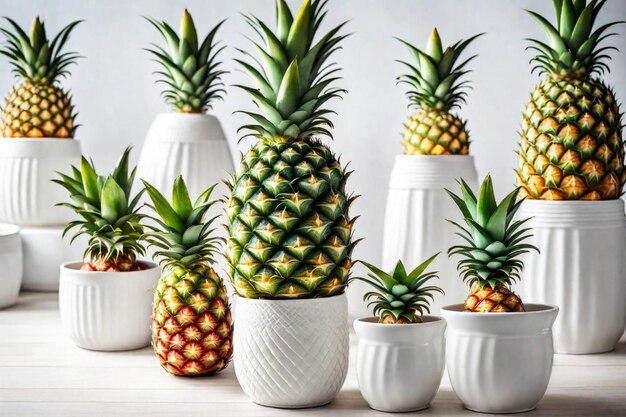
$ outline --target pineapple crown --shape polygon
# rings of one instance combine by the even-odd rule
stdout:
[[[178,176],[174,181],[171,205],[159,191],[147,182],[142,180],[146,190],[152,202],[149,206],[159,217],[149,216],[158,226],[147,226],[153,231],[146,235],[148,243],[157,249],[153,257],[161,257],[160,264],[166,267],[180,267],[192,269],[196,266],[214,263],[213,254],[220,238],[211,236],[215,229],[210,229],[215,218],[204,221],[205,215],[215,202],[210,197],[215,185],[203,192],[193,204],[182,176]]]
[[[523,243],[526,239],[532,236],[529,228],[521,228],[529,219],[515,220],[515,215],[524,200],[515,201],[519,192],[519,188],[511,192],[498,205],[496,201],[491,177],[488,175],[479,188],[478,199],[464,180],[459,181],[463,196],[459,196],[446,189],[459,208],[464,218],[467,228],[453,221],[447,220],[459,229],[458,235],[466,241],[468,245],[459,245],[451,247],[448,252],[450,256],[458,254],[465,258],[458,262],[458,269],[462,275],[462,279],[471,286],[478,284],[482,289],[485,285],[495,290],[498,286],[509,286],[518,279],[523,268],[523,263],[519,260],[519,256],[537,248],[532,245]]]
[[[387,321],[390,315],[393,322],[403,322],[408,323],[421,322],[419,316],[430,312],[430,304],[434,299],[433,292],[445,293],[440,287],[425,285],[433,278],[438,278],[437,272],[424,272],[439,254],[436,254],[408,273],[402,261],[398,261],[393,271],[389,274],[370,264],[360,261],[369,269],[368,278],[358,277],[353,278],[365,282],[374,287],[375,291],[368,292],[363,296],[364,301],[374,300],[369,302],[368,307],[374,305],[373,312],[382,321]]]
[[[153,49],[146,49],[165,70],[155,72],[162,77],[157,81],[167,86],[162,95],[175,111],[185,113],[202,113],[212,109],[213,101],[222,99],[225,92],[220,77],[227,72],[219,69],[221,62],[216,58],[225,47],[218,47],[214,37],[224,21],[218,23],[207,35],[200,44],[195,25],[190,13],[185,9],[181,20],[179,36],[167,23],[157,21],[151,18],[145,17],[161,34],[166,44],[166,49],[157,45],[153,45]]]
[[[240,130],[250,131],[243,137],[251,136],[270,139],[278,137],[286,139],[306,139],[314,135],[325,135],[332,138],[333,123],[325,116],[335,112],[321,107],[329,100],[340,96],[346,90],[330,87],[334,82],[340,79],[336,75],[339,70],[334,63],[327,64],[329,57],[339,49],[338,45],[347,35],[338,35],[345,22],[336,27],[315,41],[316,35],[326,14],[324,8],[328,0],[305,0],[296,15],[293,16],[285,0],[277,0],[277,28],[275,32],[269,29],[264,22],[252,16],[246,16],[246,20],[263,40],[263,46],[253,41],[252,42],[260,58],[255,58],[248,52],[239,50],[257,65],[252,65],[241,60],[236,60],[257,84],[257,88],[240,85],[236,86],[250,93],[259,112],[242,112],[252,118],[255,123],[243,126]]]
[[[535,39],[527,39],[531,44],[527,49],[535,50],[538,54],[530,61],[536,63],[532,71],[539,70],[541,74],[546,73],[558,77],[577,76],[591,74],[600,74],[611,70],[603,60],[611,57],[606,52],[618,49],[612,46],[598,47],[603,40],[615,35],[615,33],[604,33],[609,29],[618,24],[626,22],[612,22],[601,26],[593,31],[596,19],[606,0],[592,0],[587,5],[587,0],[553,0],[557,21],[556,27],[536,12],[528,11],[543,27],[549,39],[547,44]]]
[[[0,53],[8,58],[12,66],[15,75],[35,84],[51,84],[60,78],[69,75],[67,67],[75,62],[80,56],[73,52],[62,52],[64,46],[69,38],[72,31],[81,21],[75,21],[67,25],[55,36],[53,40],[49,41],[46,35],[45,24],[36,17],[29,35],[12,19],[4,17],[13,29],[0,28],[0,30],[7,38],[7,44],[0,49]]]
[[[442,42],[436,28],[434,28],[429,37],[425,51],[421,50],[407,42],[399,39],[410,51],[413,59],[412,64],[405,61],[398,61],[409,69],[410,73],[399,76],[398,83],[410,85],[406,94],[410,101],[410,105],[426,109],[434,109],[439,111],[452,109],[466,102],[466,93],[464,89],[468,87],[469,81],[459,81],[462,77],[470,71],[464,68],[478,55],[473,55],[461,63],[457,63],[463,51],[470,43],[484,34],[476,35],[466,40],[461,40],[443,50]]]
[[[112,174],[105,176],[98,175],[93,162],[81,157],[80,169],[72,165],[72,175],[59,174],[60,178],[51,180],[70,192],[71,203],[64,202],[57,205],[73,209],[81,218],[69,223],[63,233],[64,237],[71,229],[78,228],[71,241],[82,235],[89,235],[89,243],[83,257],[88,260],[112,261],[122,257],[133,263],[137,260],[137,254],[144,255],[146,251],[140,242],[143,235],[143,227],[141,223],[144,215],[140,214],[138,206],[143,190],[134,196],[131,194],[136,168],[129,171],[129,155],[132,148],[128,146],[118,161]]]

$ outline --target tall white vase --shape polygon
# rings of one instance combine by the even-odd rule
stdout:
[[[456,193],[460,190],[457,182],[461,177],[474,189],[477,185],[477,174],[472,156],[417,156],[397,155],[390,180],[384,227],[382,265],[384,270],[391,270],[399,259],[403,260],[407,268],[413,268],[437,252],[442,252],[431,266],[431,270],[439,271],[440,280],[436,283],[445,290],[446,296],[436,296],[431,308],[431,314],[438,315],[441,307],[448,304],[457,303],[465,298],[468,292],[467,287],[459,278],[456,266],[456,260],[447,258],[447,250],[455,244],[461,243],[461,239],[456,236],[454,227],[448,223],[447,219],[463,222],[457,206],[445,191],[446,188]]]
[[[626,225],[623,200],[599,201],[542,201],[528,200],[523,203],[519,213],[519,218],[532,217],[528,224],[533,230],[534,237],[527,242],[537,246],[542,253],[531,252],[524,257],[525,269],[517,288],[523,300],[560,306],[561,312],[553,328],[555,348],[556,353],[585,354],[605,352],[613,350],[624,331],[626,319]]]
[[[0,309],[11,306],[17,302],[20,286],[22,279],[22,249],[20,240],[19,229],[16,225],[0,223]]]

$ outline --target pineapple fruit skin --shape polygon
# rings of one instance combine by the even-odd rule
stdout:
[[[525,312],[524,304],[517,294],[500,284],[494,289],[487,285],[482,287],[478,284],[474,284],[471,289],[470,293],[465,301],[464,306],[465,311],[470,312]]]
[[[163,368],[171,374],[181,376],[196,376],[216,373],[226,368],[232,355],[233,324],[225,286],[223,282],[212,268],[202,265],[189,269],[177,266],[165,269],[155,292],[152,328],[152,345]]]
[[[556,200],[602,200],[619,198],[626,179],[619,106],[612,90],[601,81],[592,78],[574,79],[557,79],[549,77],[535,88],[527,105],[523,117],[517,177],[517,184],[522,187],[521,194],[529,199]]]
[[[21,137],[28,138],[72,138],[75,130],[74,121],[75,115],[70,96],[56,85],[46,84],[36,84],[28,82],[23,82],[16,85],[8,95],[1,115],[2,127],[2,136],[9,138],[17,138]]]
[[[410,116],[404,125],[402,137],[402,146],[405,155],[465,155],[469,154],[469,137],[466,127],[465,122],[459,118],[446,111],[428,110],[424,110],[420,108]]]

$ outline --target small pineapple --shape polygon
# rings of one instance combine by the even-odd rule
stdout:
[[[524,264],[517,258],[531,250],[539,249],[523,242],[531,236],[530,229],[522,227],[529,219],[517,220],[513,219],[523,200],[515,202],[520,189],[515,190],[509,194],[498,204],[495,198],[491,177],[487,176],[480,188],[477,198],[467,184],[462,179],[460,183],[462,196],[458,196],[450,191],[446,190],[458,206],[466,222],[466,228],[453,221],[449,221],[459,229],[459,235],[469,244],[455,246],[449,249],[449,255],[460,255],[464,258],[457,264],[463,280],[470,285],[471,291],[465,302],[465,312],[516,312],[525,311],[524,304],[518,295],[511,291],[510,287],[518,278]]]
[[[227,72],[218,69],[222,62],[216,60],[218,55],[225,47],[217,47],[214,41],[215,36],[223,21],[214,27],[200,44],[194,22],[190,13],[185,9],[181,20],[179,36],[167,23],[157,21],[151,18],[146,18],[162,35],[166,44],[166,49],[154,44],[154,49],[148,49],[158,63],[163,67],[164,71],[156,72],[162,77],[159,81],[168,87],[161,94],[176,112],[187,113],[203,113],[211,109],[213,101],[221,99],[225,92],[220,77]]]
[[[438,277],[436,272],[425,272],[430,265],[438,255],[438,253],[418,266],[408,274],[402,262],[398,261],[392,273],[389,274],[370,264],[362,262],[370,271],[367,278],[355,277],[355,279],[363,281],[374,287],[375,291],[368,292],[364,296],[364,302],[373,299],[367,306],[374,305],[373,312],[379,319],[379,323],[392,324],[422,323],[422,314],[430,312],[430,302],[434,300],[433,292],[445,293],[440,287],[425,285],[432,279]]]
[[[517,175],[517,183],[523,196],[531,199],[552,200],[603,200],[619,198],[626,182],[625,155],[620,108],[612,89],[603,82],[600,76],[611,68],[603,61],[609,57],[607,52],[616,48],[609,46],[599,47],[602,41],[614,34],[606,32],[620,21],[601,25],[594,31],[595,21],[606,1],[566,0],[554,0],[558,25],[555,27],[538,13],[530,12],[544,28],[549,38],[548,44],[534,39],[530,48],[538,52],[533,59],[539,72],[546,75],[532,93],[523,115]]]
[[[172,204],[156,189],[147,182],[143,182],[152,203],[151,207],[158,217],[152,217],[157,226],[149,226],[154,232],[146,234],[148,242],[157,249],[154,256],[161,259],[160,264],[164,267],[162,275],[155,293],[152,329],[152,344],[163,368],[174,375],[196,376],[218,372],[227,367],[232,353],[232,338],[233,328],[230,309],[224,284],[213,268],[213,256],[219,238],[211,236],[213,219],[205,221],[204,217],[215,201],[209,201],[213,187],[205,191],[193,205],[183,180],[180,176],[174,181]]]
[[[58,86],[59,79],[69,74],[67,67],[75,62],[79,56],[74,52],[61,52],[72,31],[80,21],[72,22],[60,31],[52,41],[47,39],[44,25],[37,16],[30,31],[30,36],[13,20],[6,18],[12,29],[0,29],[7,38],[7,45],[0,49],[0,53],[8,58],[14,72],[21,80],[12,90],[7,97],[1,115],[1,125],[2,136],[9,138],[16,138],[20,137],[33,138],[47,137],[52,138],[73,138],[77,127],[75,123],[76,114],[69,94]]]
[[[129,171],[129,156],[131,148],[129,147],[124,152],[111,175],[105,176],[98,175],[93,163],[82,157],[79,168],[72,166],[72,173],[68,175],[59,173],[60,179],[52,180],[69,191],[72,202],[57,204],[73,209],[82,219],[70,222],[63,232],[64,237],[71,229],[78,228],[72,240],[81,235],[89,235],[89,243],[84,255],[84,263],[80,270],[114,272],[135,271],[145,269],[146,265],[138,261],[137,257],[146,253],[142,244],[143,228],[141,222],[144,216],[138,212],[138,206],[143,190],[133,197],[131,193],[136,169]]]
[[[465,121],[449,112],[464,103],[466,94],[463,90],[469,82],[460,80],[468,71],[464,67],[477,56],[475,55],[457,65],[457,61],[466,47],[481,34],[474,36],[470,39],[458,42],[444,50],[436,27],[430,35],[425,52],[404,41],[399,40],[407,46],[413,56],[413,63],[401,61],[411,72],[397,77],[400,83],[408,84],[410,89],[407,94],[412,106],[418,107],[405,123],[402,138],[402,145],[406,155],[468,155],[470,142]]]

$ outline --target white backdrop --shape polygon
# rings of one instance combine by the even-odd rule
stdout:
[[[500,196],[512,187],[516,156],[517,132],[523,107],[538,77],[530,72],[524,38],[545,36],[540,28],[522,9],[529,8],[552,16],[552,1],[542,0],[331,0],[327,28],[344,20],[351,20],[347,30],[355,34],[344,42],[344,50],[335,57],[344,69],[341,86],[350,91],[344,100],[331,103],[337,111],[334,148],[355,171],[349,183],[350,190],[363,196],[353,205],[353,214],[362,215],[356,227],[356,236],[366,238],[356,249],[355,257],[375,263],[380,261],[382,226],[387,183],[394,156],[401,152],[399,132],[407,111],[403,88],[395,85],[395,78],[403,68],[393,61],[407,58],[407,51],[392,37],[397,36],[422,46],[433,26],[437,26],[446,45],[479,32],[488,32],[474,44],[469,52],[481,54],[472,65],[473,90],[460,114],[468,119],[473,141],[470,153],[476,156],[480,176],[492,172]],[[249,147],[249,140],[238,144],[236,130],[245,120],[233,111],[252,108],[249,97],[229,85],[248,81],[231,60],[237,53],[235,47],[250,47],[243,35],[251,35],[251,29],[245,24],[240,12],[251,12],[260,18],[274,20],[274,0],[0,0],[0,15],[10,16],[22,25],[29,25],[36,14],[40,15],[50,33],[55,33],[71,20],[86,19],[76,30],[67,47],[87,57],[71,68],[73,74],[63,85],[71,88],[81,127],[77,134],[87,155],[92,157],[102,169],[109,169],[124,147],[131,143],[136,145],[135,160],[147,129],[155,115],[169,109],[161,101],[151,73],[158,68],[143,49],[151,42],[160,42],[159,35],[141,16],[145,15],[165,20],[177,28],[183,8],[188,7],[202,36],[221,19],[228,18],[219,36],[230,47],[223,56],[225,69],[232,71],[224,79],[229,86],[226,100],[215,105],[215,113],[221,118],[235,156]],[[615,87],[618,99],[626,100],[626,30],[621,26],[616,29],[621,35],[610,40],[623,51],[613,54],[612,71],[605,79]],[[609,20],[626,20],[626,0],[609,0],[600,18],[600,24]],[[5,59],[0,59],[0,94],[5,95],[14,82]],[[362,305],[352,305],[352,314],[363,311]]]

